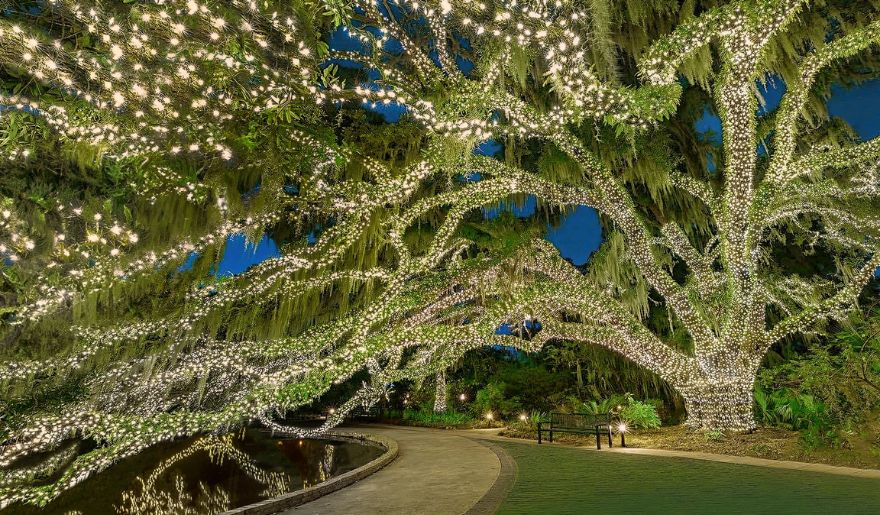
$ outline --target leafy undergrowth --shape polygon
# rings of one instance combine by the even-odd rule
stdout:
[[[880,422],[862,428],[858,434],[851,434],[846,447],[826,447],[810,449],[804,445],[800,433],[776,428],[760,428],[749,434],[733,433],[717,434],[694,430],[682,425],[671,426],[654,429],[641,429],[626,434],[627,447],[649,448],[710,453],[796,461],[862,468],[880,469]],[[513,438],[536,439],[535,429],[526,424],[512,424],[499,434]],[[554,434],[554,442],[577,445],[595,445],[595,436],[562,434]],[[614,444],[618,445],[620,441],[619,435],[615,435]]]

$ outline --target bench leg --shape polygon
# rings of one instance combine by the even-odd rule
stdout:
[[[621,432],[621,446],[624,448],[626,448],[625,437],[625,433],[623,432]]]
[[[552,428],[549,432],[549,442],[552,443],[553,443],[553,433]]]
[[[537,436],[537,440],[538,444],[541,444],[542,442],[541,433],[542,431],[540,423],[538,423]]]
[[[597,427],[595,432],[596,436],[596,438],[597,450],[601,450],[601,434]]]
[[[613,447],[612,438],[612,432],[609,425],[607,436],[608,440],[608,444],[609,448],[612,448]]]

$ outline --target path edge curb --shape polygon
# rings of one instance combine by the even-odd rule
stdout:
[[[518,470],[516,463],[507,451],[500,446],[488,440],[476,438],[471,439],[490,449],[496,456],[499,460],[501,467],[497,478],[490,488],[464,515],[490,515],[496,512],[506,498],[515,483]]]
[[[380,435],[364,433],[344,432],[327,432],[328,437],[335,439],[356,442],[367,445],[377,446],[386,449],[383,454],[363,466],[345,473],[313,486],[284,494],[280,496],[236,508],[222,513],[221,515],[269,515],[307,503],[351,485],[367,477],[383,468],[396,459],[399,453],[398,443],[394,439]]]

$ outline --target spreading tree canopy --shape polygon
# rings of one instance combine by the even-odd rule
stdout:
[[[880,264],[878,204],[880,141],[861,142],[824,111],[823,97],[832,82],[872,74],[880,22],[873,2],[785,0],[699,1],[542,1],[153,1],[111,2],[60,0],[46,2],[4,1],[0,26],[0,223],[3,419],[0,502],[44,503],[90,475],[157,442],[254,423],[309,436],[334,426],[355,409],[373,405],[394,381],[439,375],[469,350],[492,344],[536,351],[549,341],[574,341],[606,348],[659,375],[681,394],[694,427],[742,430],[753,428],[752,395],[755,374],[768,348],[786,338],[814,330],[852,307]],[[582,204],[601,214],[606,241],[584,270],[564,260],[536,226],[505,218],[486,221],[480,208],[532,194],[548,217]],[[215,270],[229,237],[241,234],[256,242],[269,235],[281,244],[282,253],[232,277]],[[303,408],[344,382],[355,391],[318,429],[286,427],[278,419]],[[692,125],[705,108],[718,113],[724,134],[718,146],[696,136]],[[775,109],[762,108],[757,82],[783,82],[787,93]],[[503,144],[503,156],[488,157],[473,150],[488,139]],[[792,270],[791,252],[811,256],[816,266]],[[73,443],[94,440],[85,453]]]

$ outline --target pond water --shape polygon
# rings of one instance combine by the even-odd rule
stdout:
[[[218,436],[203,436],[152,447],[133,457],[123,460],[101,473],[68,490],[43,509],[39,509],[18,505],[11,507],[8,512],[18,514],[64,514],[79,513],[83,515],[120,514],[175,514],[199,515],[216,513],[276,496],[316,484],[366,464],[383,453],[381,448],[347,441],[273,438],[269,433],[254,429],[248,429],[243,432]]]

